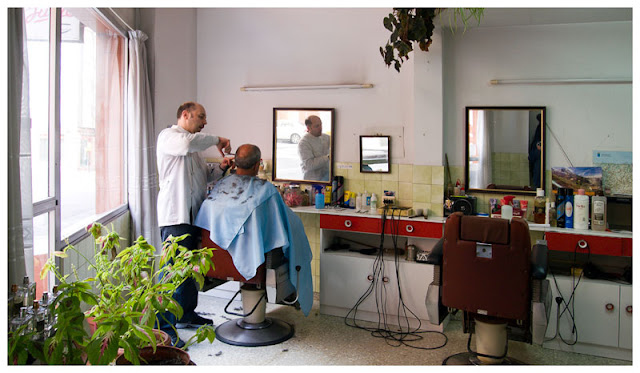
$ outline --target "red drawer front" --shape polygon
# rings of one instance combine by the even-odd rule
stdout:
[[[547,232],[546,235],[549,250],[584,253],[589,253],[601,255],[618,256],[631,256],[631,239],[624,239],[630,241],[624,245],[628,245],[628,249],[624,250],[629,253],[623,255],[623,238],[615,237],[592,236],[576,234],[569,234],[553,232]],[[582,239],[587,243],[587,247],[581,248],[578,244]]]
[[[326,229],[350,231],[368,233],[380,233],[382,229],[382,220],[378,218],[350,217],[320,214],[320,229]],[[443,234],[443,224],[441,223],[388,220],[385,223],[385,234],[397,234],[403,236],[441,238]]]
[[[320,228],[323,229],[342,230],[347,231],[354,231],[368,233],[380,233],[382,228],[381,219],[377,218],[372,218],[350,217],[330,215],[320,214]]]
[[[622,241],[622,256],[626,256],[631,257],[632,255],[632,239],[630,238],[623,238]]]

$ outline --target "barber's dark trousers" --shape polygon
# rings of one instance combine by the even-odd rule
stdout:
[[[197,306],[198,296],[198,289],[196,281],[192,278],[187,278],[176,290],[173,297],[183,308],[183,315],[182,319],[177,321],[175,316],[170,312],[166,312],[162,315],[158,315],[160,329],[173,334],[172,325],[174,328],[177,322],[186,322],[191,320],[196,315],[194,310]],[[198,244],[201,236],[201,229],[195,226],[186,224],[161,227],[161,235],[163,242],[171,235],[178,237],[188,233],[191,234],[183,240],[178,242],[178,244],[190,250],[194,250],[198,248]]]

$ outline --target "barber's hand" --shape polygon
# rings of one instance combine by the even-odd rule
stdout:
[[[235,163],[233,158],[223,158],[222,163],[221,161],[220,167],[222,170],[226,172],[229,168],[233,168],[235,167]]]
[[[226,152],[227,154],[231,152],[231,147],[230,140],[226,138],[222,137],[219,137],[219,143],[216,145],[221,155],[224,156]]]

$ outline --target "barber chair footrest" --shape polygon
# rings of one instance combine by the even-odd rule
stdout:
[[[257,324],[246,323],[243,319],[230,320],[222,324],[216,328],[216,338],[222,342],[232,345],[250,347],[266,346],[281,343],[291,338],[294,334],[294,327],[286,322],[278,319],[266,317],[264,322]]]

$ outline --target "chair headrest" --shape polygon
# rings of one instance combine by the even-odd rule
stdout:
[[[471,241],[495,244],[508,245],[510,237],[510,224],[509,220],[474,216],[462,216],[460,220],[460,239],[467,241]]]

